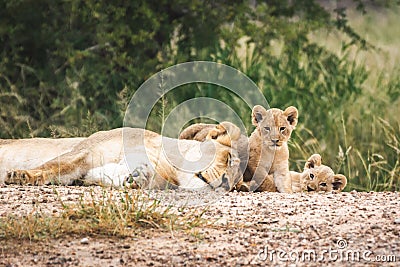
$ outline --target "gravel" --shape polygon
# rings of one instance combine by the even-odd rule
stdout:
[[[191,195],[186,192],[170,191],[168,194],[154,195],[161,198],[163,204],[178,203],[189,203],[188,209],[195,209],[194,204],[202,204],[198,209],[206,209],[203,216],[211,224],[185,231],[148,229],[139,230],[137,236],[126,238],[91,236],[68,236],[61,239],[53,239],[33,242],[17,240],[0,240],[0,266],[174,266],[257,266],[261,265],[304,266],[382,266],[400,266],[400,196],[398,192],[349,192],[321,194],[316,193],[292,194],[268,193],[248,193],[238,192],[209,194],[204,192]],[[90,191],[100,195],[106,189],[98,187],[50,187],[8,186],[0,188],[0,218],[10,214],[23,215],[39,208],[43,212],[54,214],[61,210],[60,198],[66,203],[72,203],[90,197]],[[204,198],[213,200],[207,202]]]

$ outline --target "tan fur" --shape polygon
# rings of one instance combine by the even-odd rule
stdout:
[[[225,145],[230,146],[235,149],[239,151],[241,176],[245,171],[247,165],[249,152],[248,139],[245,135],[241,134],[240,130],[237,126],[230,122],[224,121],[217,125],[213,124],[195,124],[188,127],[180,134],[179,139],[196,140],[202,142],[211,139]],[[247,191],[247,185],[243,183],[242,177],[238,183],[235,189],[239,190],[242,187],[241,191]]]
[[[289,152],[287,143],[293,130],[297,124],[298,112],[296,108],[292,106],[283,111],[279,109],[274,108],[267,110],[261,106],[257,105],[252,109],[252,121],[256,128],[251,135],[247,143],[247,138],[242,135],[239,140],[237,149],[242,163],[248,154],[248,164],[243,168],[244,172],[243,180],[245,184],[250,184],[250,181],[254,180],[251,190],[276,191],[276,187],[279,192],[292,192],[291,183],[291,179],[288,166]],[[192,139],[192,137],[199,141],[204,136],[206,131],[211,132],[211,124],[195,124],[184,130],[192,134],[181,134],[180,138]],[[213,133],[218,133],[218,130],[214,124],[215,129]],[[272,175],[273,179],[268,179],[268,174]],[[263,187],[257,188],[263,183]],[[249,153],[247,145],[249,143]],[[275,144],[273,140],[277,140]]]
[[[248,181],[254,179],[256,185],[261,185],[261,183],[269,183],[263,187],[269,190],[275,186],[279,192],[292,193],[291,183],[291,179],[288,166],[289,152],[287,143],[293,130],[297,124],[298,112],[296,108],[292,106],[283,111],[279,109],[273,108],[266,110],[261,106],[254,106],[252,114],[252,121],[256,128],[249,138],[250,152],[248,167],[250,176],[244,177],[244,181]],[[273,183],[265,177],[269,174],[273,175]]]
[[[69,151],[76,145],[86,138],[60,138],[56,139],[50,138],[30,138],[28,139],[0,139],[0,184],[4,183],[5,177],[6,179],[7,170],[18,169],[28,169],[36,167]]]
[[[217,140],[218,142],[227,146],[236,146],[235,141],[239,140],[241,136],[241,133],[239,128],[233,124],[229,122],[221,122],[221,123],[217,125],[209,130],[205,139],[209,140],[212,139]]]
[[[304,168],[303,172],[301,173],[293,171],[290,171],[293,192],[314,192],[312,191],[321,192],[331,192],[333,191],[338,192],[342,191],[345,187],[347,183],[347,179],[344,175],[340,174],[334,174],[333,170],[329,167],[322,164],[322,157],[318,154],[313,154],[307,161]],[[260,186],[261,190],[265,191],[264,186],[270,186],[269,182],[265,182]],[[272,182],[272,176],[270,175],[267,179]],[[268,188],[268,190],[274,191],[274,188]]]
[[[74,180],[81,179],[88,182],[94,182],[103,181],[99,174],[105,172],[111,168],[115,168],[124,181],[116,181],[114,176],[110,177],[113,183],[121,182],[129,184],[133,187],[137,186],[153,188],[165,188],[169,184],[180,186],[184,184],[190,186],[194,185],[198,186],[204,184],[204,180],[215,188],[220,185],[232,188],[237,180],[239,165],[237,151],[216,141],[212,140],[202,143],[191,140],[180,140],[163,137],[153,132],[141,129],[124,128],[96,133],[81,142],[68,152],[35,168],[10,171],[6,179],[6,183],[27,184],[37,185],[54,183],[61,184],[71,184]],[[193,158],[199,158],[199,167],[190,174],[184,170]],[[130,170],[141,170],[133,177]],[[229,185],[222,185],[224,178]],[[213,161],[204,161],[211,159]],[[203,180],[200,179],[200,174]]]
[[[214,128],[216,126],[213,124],[208,124],[198,123],[190,126],[186,128],[180,133],[179,138],[180,139],[192,140],[196,140],[201,142],[205,140],[210,130]]]
[[[322,157],[318,154],[313,154],[307,161],[304,168],[303,172],[301,173],[293,171],[290,171],[291,180],[292,184],[292,192],[312,192],[314,191],[319,192],[341,192],[345,187],[347,183],[347,179],[344,175],[340,174],[334,174],[333,170],[329,167],[322,164]],[[269,191],[273,192],[278,190],[271,186],[273,179],[272,175],[269,175],[266,180],[262,183],[260,187],[260,191]]]
[[[331,168],[327,166],[322,164],[322,157],[318,154],[313,154],[307,161],[304,168],[303,172],[299,174],[294,172],[297,176],[300,176],[299,180],[298,187],[300,191],[304,191],[329,192],[334,191],[339,192],[343,190],[347,184],[347,179],[344,175],[340,174],[335,174]]]

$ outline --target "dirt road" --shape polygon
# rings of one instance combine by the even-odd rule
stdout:
[[[141,231],[134,237],[120,239],[113,237],[85,236],[69,236],[61,239],[32,242],[28,241],[0,239],[0,266],[168,266],[245,266],[249,265],[310,266],[400,266],[400,196],[398,192],[365,193],[357,192],[333,194],[316,194],[242,193],[232,192],[223,195],[208,207],[203,217],[217,222],[210,225],[187,231],[174,231],[150,229]],[[56,213],[60,208],[58,197],[50,187],[24,187],[11,186],[0,188],[0,218],[12,213],[23,214],[30,211],[34,206],[51,213]],[[58,187],[57,192],[62,199],[73,202],[78,200],[87,187]]]

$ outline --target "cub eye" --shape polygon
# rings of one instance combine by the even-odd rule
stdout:
[[[314,177],[314,174],[310,173],[310,176],[309,174],[310,179],[314,179],[315,175]]]
[[[325,187],[328,185],[325,183],[320,183],[320,186]]]
[[[280,132],[281,132],[285,131],[286,127],[280,127]]]
[[[266,126],[268,127],[264,127],[264,128],[266,131],[270,131],[270,127]]]

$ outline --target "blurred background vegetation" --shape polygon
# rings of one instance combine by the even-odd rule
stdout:
[[[348,190],[399,190],[400,186],[400,47],[400,10],[397,2],[388,0],[362,1],[344,1],[280,0],[260,1],[146,0],[124,1],[34,0],[0,0],[0,138],[12,138],[86,136],[96,131],[121,127],[126,106],[136,89],[149,77],[164,68],[178,63],[195,60],[207,60],[227,64],[244,72],[259,86],[271,106],[283,109],[290,105],[296,106],[300,113],[299,124],[290,143],[291,170],[302,169],[305,159],[317,152],[321,154],[325,163],[349,178]],[[158,108],[170,109],[184,100],[198,96],[214,97],[232,104],[251,131],[250,110],[223,89],[199,83],[170,93]],[[149,128],[157,129],[162,122],[152,122]]]

